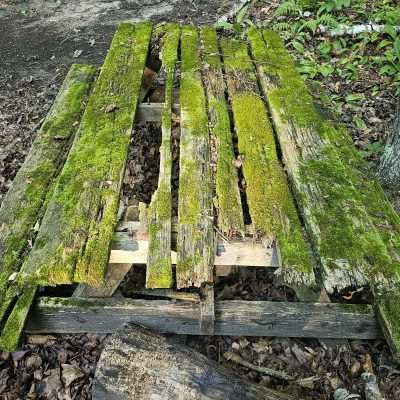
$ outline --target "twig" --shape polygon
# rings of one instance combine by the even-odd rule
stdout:
[[[236,353],[229,351],[223,354],[224,358],[228,360],[228,361],[232,361],[236,363],[245,367],[269,376],[287,381],[293,382],[303,387],[312,388],[315,381],[320,379],[317,377],[310,377],[296,380],[296,378],[284,372],[279,371],[265,367],[255,365],[248,362],[241,357]]]

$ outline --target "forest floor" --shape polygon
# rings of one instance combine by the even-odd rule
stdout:
[[[148,0],[144,1],[125,0],[115,1],[98,0],[44,1],[4,0],[0,5],[0,203],[24,159],[70,65],[75,62],[101,65],[118,22],[122,20],[136,21],[147,17],[155,21],[168,20],[206,24],[212,23],[232,9],[235,1]],[[330,99],[328,107],[338,121],[344,123],[351,133],[355,144],[371,163],[377,162],[392,125],[396,101],[395,75],[383,73],[371,60],[388,50],[382,41],[391,39],[380,37],[372,43],[369,36],[334,38],[300,26],[316,15],[303,10],[275,15],[281,1],[258,1],[248,10],[249,17],[246,23],[291,24],[277,27],[309,81],[318,82]],[[373,371],[378,377],[381,389],[387,400],[400,399],[400,368],[394,364],[384,341],[350,341],[348,345],[330,347],[321,341],[274,338],[186,337],[186,342],[211,358],[234,369],[251,380],[310,399],[331,399],[335,388],[342,387],[363,396],[361,376],[362,371]],[[91,384],[104,336],[87,335],[41,336],[26,337],[22,348],[13,353],[0,352],[0,400],[33,399],[91,399]],[[130,188],[144,202],[155,186],[157,179],[157,159],[149,163],[146,154],[158,152],[159,138],[141,131],[140,140],[132,141],[128,165],[134,183]],[[293,301],[295,296],[289,289],[273,286],[271,274],[251,275],[235,280],[222,282],[217,295],[222,299],[263,299]],[[314,377],[315,381],[310,389],[302,389],[227,361],[222,354],[233,350],[249,363],[284,371],[298,378]],[[357,22],[361,17],[360,9],[348,9],[337,18]],[[316,97],[322,97],[320,90],[315,90]],[[124,290],[129,296],[129,284]],[[372,2],[364,2],[368,8]]]

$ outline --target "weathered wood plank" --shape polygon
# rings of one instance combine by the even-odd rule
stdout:
[[[198,33],[195,27],[186,26],[182,28],[181,45],[181,56],[182,57],[180,91],[181,119],[179,188],[178,225],[178,239],[177,284],[178,288],[193,286],[199,287],[203,282],[212,282],[213,277],[212,270],[214,253],[214,240],[212,194],[212,184],[210,166],[208,122],[207,117],[205,95],[201,80],[199,54],[198,56],[199,40]]]
[[[225,97],[225,83],[224,81],[217,35],[216,29],[212,27],[206,27],[201,29],[201,35],[203,50],[203,80],[208,100],[209,125],[211,133],[212,145],[215,149],[216,153],[215,192],[216,197],[214,203],[217,203],[218,223],[218,228],[223,232],[229,235],[240,234],[244,235],[244,221],[238,182],[238,174],[237,169],[234,165],[235,158],[232,140],[232,135],[229,116],[228,109]]]
[[[93,391],[93,400],[120,400],[124,399],[147,400],[161,399],[166,400],[186,399],[217,400],[294,400],[294,397],[269,389],[265,386],[252,383],[242,378],[203,355],[171,338],[165,337],[137,326],[130,326],[122,329],[112,336],[105,346],[96,369],[95,379]]]
[[[0,337],[0,349],[8,351],[14,351],[17,347],[19,343],[21,334],[25,325],[26,319],[37,290],[37,286],[33,286],[29,287],[25,287],[23,293],[18,298],[2,330]]]
[[[34,237],[37,224],[44,212],[43,206],[53,179],[58,173],[66,158],[80,121],[95,72],[95,68],[88,65],[72,65],[51,108],[25,161],[18,172],[9,190],[3,200],[0,210],[0,303],[3,303],[2,295],[12,274],[18,270],[24,258],[24,253],[29,250],[29,241]]]
[[[250,241],[233,241],[227,242],[220,240],[217,242],[214,263],[215,267],[222,266],[229,266],[272,267],[276,268],[280,267],[276,247],[265,247],[262,243]],[[146,264],[148,255],[148,241],[146,238],[138,239],[135,233],[138,230],[137,223],[130,223],[125,231],[115,232],[112,244],[109,262],[112,264]],[[174,266],[177,262],[177,255],[175,251],[171,251],[171,262]]]
[[[328,292],[353,286],[360,286],[377,283],[387,285],[396,284],[400,270],[398,262],[394,262],[379,233],[373,223],[364,203],[362,191],[358,190],[357,174],[354,168],[342,159],[341,152],[347,149],[339,149],[332,137],[340,138],[333,125],[321,119],[316,110],[302,78],[296,71],[294,63],[276,33],[265,31],[264,35],[255,29],[250,29],[248,33],[254,58],[257,64],[263,90],[269,104],[281,147],[285,166],[293,186],[295,194],[314,248],[320,259],[325,286]]]
[[[101,285],[108,260],[111,240],[116,222],[121,182],[136,108],[140,91],[140,87],[151,33],[151,23],[142,23],[135,25],[123,23],[118,28],[81,122],[79,131],[50,201],[32,251],[23,266],[22,280],[47,285],[76,282],[85,282],[94,286]]]
[[[400,301],[399,290],[400,219],[385,197],[384,193],[365,162],[355,149],[346,130],[330,121],[322,120],[316,111],[302,79],[296,72],[294,64],[277,35],[266,30],[263,35],[252,29],[249,33],[253,54],[257,62],[263,88],[269,102],[288,172],[293,183],[304,218],[323,268],[325,285],[328,291],[349,286],[371,285],[374,293],[374,303],[386,337],[395,357],[400,358],[400,320],[398,313]]]
[[[268,118],[266,106],[259,94],[257,80],[253,64],[248,54],[247,46],[243,41],[232,39],[223,39],[221,42],[229,92],[238,139],[239,150],[243,159],[243,171],[246,182],[246,194],[252,221],[255,227],[263,236],[265,242],[269,244],[276,242],[280,253],[282,266],[279,272],[288,284],[296,284],[315,285],[315,279],[310,251],[306,243],[300,220],[287,182],[286,176],[277,154],[273,130]]]
[[[216,301],[215,306],[215,335],[301,337],[374,339],[382,336],[371,306],[367,305],[358,305],[315,303],[297,303],[254,301]],[[198,303],[182,301],[114,299],[40,298],[30,314],[26,328],[27,333],[77,333],[88,332],[111,333],[124,323],[133,323],[160,331],[181,334],[200,335],[199,321],[200,307]]]
[[[171,220],[172,208],[172,190],[171,186],[172,164],[171,132],[172,122],[172,107],[175,72],[180,34],[180,27],[176,24],[161,25],[161,27],[156,33],[160,42],[161,48],[160,56],[162,63],[161,74],[165,74],[166,78],[165,83],[165,96],[164,107],[161,126],[162,130],[162,141],[159,150],[160,154],[158,187],[152,197],[148,211],[149,227],[149,247],[146,272],[146,288],[170,288],[173,283],[171,259],[171,234],[172,224]]]

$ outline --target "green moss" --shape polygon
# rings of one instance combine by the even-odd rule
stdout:
[[[309,250],[306,244],[298,214],[281,164],[278,159],[272,126],[269,121],[266,107],[258,93],[247,90],[245,85],[230,84],[229,88],[238,139],[239,150],[243,157],[243,171],[246,182],[246,194],[253,225],[270,242],[277,240],[279,247],[283,266],[281,271],[287,283],[299,283],[314,284],[315,280]],[[246,46],[243,42],[225,40],[222,44],[226,69],[230,75],[227,80],[234,79],[239,75],[244,81],[252,82],[256,81],[255,73],[248,55]]]
[[[38,238],[46,243],[45,247],[39,249],[35,245],[24,267],[25,279],[48,280],[49,284],[62,283],[70,283],[74,277],[75,265],[79,269],[75,276],[81,281],[93,283],[101,279],[108,262],[109,247],[115,224],[120,184],[120,176],[124,167],[136,105],[138,100],[143,72],[151,33],[151,23],[134,24],[122,23],[116,33],[81,122],[78,134],[61,174],[52,199],[49,204]]]
[[[25,324],[25,321],[36,293],[36,287],[26,287],[21,295],[18,299],[12,311],[5,324],[0,337],[0,348],[6,351],[14,351],[17,347],[19,343],[20,337]]]
[[[207,279],[213,262],[208,250],[214,247],[213,227],[211,174],[209,162],[209,136],[205,94],[202,85],[200,71],[201,66],[199,58],[199,37],[195,27],[185,26],[182,30],[181,48],[182,70],[180,86],[181,121],[180,156],[179,196],[178,223],[178,242],[177,283],[178,287],[184,287],[192,284],[198,286]]]
[[[0,235],[0,287],[6,285],[10,274],[18,269],[22,261],[24,253],[33,234],[33,228],[44,211],[44,203],[52,181],[59,171],[60,167],[64,161],[77,128],[76,122],[80,120],[88,93],[95,73],[95,68],[87,65],[73,65],[67,75],[53,106],[50,111],[38,135],[26,160],[17,175],[12,186],[3,201],[0,211],[0,224],[2,228]]]
[[[225,84],[223,78],[220,59],[217,34],[215,28],[211,27],[204,27],[201,32],[205,64],[204,69],[204,79],[208,97],[209,123],[212,135],[216,144],[217,158],[217,166],[215,176],[215,190],[216,200],[218,207],[218,228],[227,234],[244,233],[244,221],[239,190],[238,183],[238,174],[233,162],[235,158],[232,141],[232,136],[229,116],[225,98]]]
[[[392,259],[387,247],[389,238],[383,240],[378,218],[373,215],[383,213],[391,221],[390,225],[399,226],[392,209],[384,199],[382,190],[374,183],[368,183],[363,173],[355,169],[361,164],[355,161],[354,150],[343,134],[330,123],[322,119],[315,108],[302,78],[298,73],[291,58],[276,33],[269,31],[264,31],[263,35],[254,28],[248,31],[252,52],[262,76],[262,83],[266,93],[283,152],[299,203],[305,217],[305,221],[315,249],[321,259],[325,272],[325,284],[329,291],[336,287],[373,283],[391,285],[398,281],[399,264]],[[296,144],[297,152],[293,154],[293,144],[285,135],[286,130],[279,128],[285,124],[292,130],[302,130],[302,139]],[[313,200],[316,193],[318,201]],[[295,139],[295,135],[289,134]]]

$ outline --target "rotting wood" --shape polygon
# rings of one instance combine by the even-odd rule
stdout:
[[[40,219],[44,212],[43,206],[48,192],[53,180],[63,165],[76,132],[83,112],[91,84],[95,74],[95,68],[91,66],[74,64],[69,71],[53,104],[39,132],[25,161],[19,170],[11,186],[3,200],[0,210],[0,304],[4,305],[3,295],[8,284],[10,276],[19,269],[24,257],[24,253],[29,247],[30,240],[34,238]]]
[[[159,27],[155,34],[159,36],[161,47],[160,58],[162,62],[161,73],[164,73],[166,77],[165,84],[165,97],[161,128],[162,130],[162,141],[159,150],[160,154],[158,186],[152,197],[148,212],[149,224],[149,247],[146,272],[146,288],[170,288],[173,283],[171,257],[171,234],[172,224],[171,220],[172,208],[172,190],[171,186],[172,164],[172,150],[171,146],[173,89],[175,77],[175,68],[178,54],[178,47],[180,35],[180,27],[176,24],[166,24]]]
[[[99,361],[96,371],[93,392],[93,400],[108,400],[112,399],[137,400],[144,400],[161,399],[165,400],[188,399],[217,400],[295,400],[292,396],[249,382],[189,347],[181,344],[172,338],[165,337],[138,326],[130,326],[122,329],[112,336],[106,344]]]
[[[74,143],[46,211],[40,231],[30,254],[23,266],[23,280],[48,285],[67,283],[74,281],[83,282],[96,286],[102,284],[109,255],[109,247],[116,222],[121,182],[136,108],[138,100],[143,72],[151,34],[151,24],[146,22],[135,25],[123,23],[118,28],[81,122],[77,139]]]
[[[254,57],[257,63],[263,89],[268,99],[282,149],[284,160],[303,214],[306,225],[323,268],[324,284],[328,291],[353,286],[371,285],[374,297],[373,301],[387,340],[395,357],[400,360],[400,319],[398,315],[400,300],[399,291],[400,219],[386,198],[382,189],[373,176],[368,166],[354,147],[346,130],[330,121],[322,120],[316,111],[301,76],[297,73],[293,62],[277,35],[267,30],[263,35],[255,29],[250,29],[249,36]]]
[[[178,234],[177,287],[181,288],[193,286],[199,287],[206,282],[212,282],[213,278],[212,268],[215,251],[213,221],[212,192],[209,149],[209,137],[205,95],[200,76],[200,64],[198,51],[199,43],[198,33],[195,27],[185,25],[182,29],[181,42],[181,55],[182,59],[180,89],[181,118],[179,192],[178,221]]]
[[[252,221],[257,231],[261,232],[265,243],[271,244],[277,241],[281,262],[280,273],[288,284],[302,284],[310,286],[315,285],[315,279],[310,251],[306,243],[300,220],[289,188],[285,173],[278,159],[273,130],[268,118],[266,106],[260,96],[254,66],[248,54],[247,46],[242,40],[228,39],[222,39],[221,43],[228,87],[238,139],[239,150],[243,160],[243,172],[246,182],[246,194]]]
[[[211,147],[215,147],[216,155],[215,190],[218,218],[218,228],[223,232],[230,236],[236,234],[244,235],[244,221],[238,182],[238,171],[234,164],[235,157],[232,140],[232,135],[229,116],[228,109],[225,97],[225,86],[216,29],[212,27],[206,27],[201,30],[203,61],[203,80],[208,100],[209,125],[213,142]]]
[[[2,330],[0,337],[0,349],[7,351],[14,351],[17,347],[19,343],[21,334],[25,325],[26,319],[37,290],[37,286],[33,286],[29,287],[25,287],[23,293],[18,298]]]
[[[16,282],[18,269],[21,265],[34,237],[41,218],[44,213],[54,186],[53,180],[59,172],[66,158],[79,124],[96,70],[94,66],[73,64],[68,73],[57,96],[25,161],[16,176],[12,185],[4,199],[0,211],[0,320],[3,326],[0,338],[0,347],[12,351],[17,346],[26,317],[36,292],[36,287],[29,286],[18,288]]]
[[[321,261],[324,283],[328,292],[353,286],[359,287],[370,283],[389,284],[398,282],[398,262],[394,262],[366,210],[361,193],[357,188],[357,175],[351,166],[342,160],[341,152],[331,138],[338,135],[333,126],[320,118],[307,91],[303,80],[296,70],[293,62],[276,33],[265,31],[264,35],[255,29],[249,29],[248,34],[261,79],[261,85],[270,107],[283,155],[284,162],[314,247]]]
[[[212,284],[206,283],[200,289],[200,321],[199,319],[200,326],[200,330],[201,334],[206,335],[213,335],[214,333],[215,317],[214,288]]]
[[[215,335],[250,336],[305,337],[375,339],[382,336],[371,305],[365,305],[285,302],[251,301],[230,300],[232,301],[216,301],[215,306]],[[199,303],[184,301],[116,299],[117,298],[102,299],[62,298],[39,298],[28,319],[25,331],[30,334],[51,333],[111,333],[124,323],[133,323],[164,332],[195,335],[201,334],[199,325],[200,309]]]

